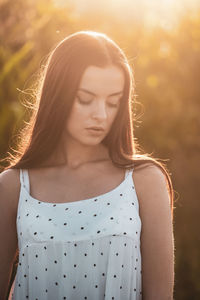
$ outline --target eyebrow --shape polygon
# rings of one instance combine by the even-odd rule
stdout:
[[[96,96],[96,94],[90,91],[83,88],[79,88],[78,90],[81,90],[89,94]],[[108,96],[111,96],[118,95],[124,92],[122,91],[114,93],[113,93]]]

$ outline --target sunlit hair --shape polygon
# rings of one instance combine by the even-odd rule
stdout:
[[[108,148],[110,157],[112,161],[117,167],[124,168],[138,168],[150,163],[158,166],[165,175],[171,202],[171,212],[173,218],[173,188],[169,173],[166,166],[148,154],[140,154],[139,145],[134,136],[133,127],[135,117],[133,113],[134,99],[134,80],[131,68],[125,55],[121,48],[111,39],[105,34],[92,31],[80,31],[66,37],[51,51],[44,68],[38,84],[34,105],[31,109],[31,117],[28,123],[21,131],[17,149],[13,151],[14,155],[8,152],[8,165],[5,169],[11,168],[16,169],[22,168],[27,169],[39,167],[46,167],[66,163],[65,161],[59,161],[58,159],[62,146],[63,137],[66,121],[69,116],[80,82],[82,76],[87,67],[92,65],[103,68],[113,64],[118,67],[124,72],[125,84],[123,94],[120,102],[120,106],[115,119],[109,132],[102,142]]]

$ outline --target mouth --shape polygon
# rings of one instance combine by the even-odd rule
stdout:
[[[96,135],[100,135],[105,131],[101,128],[94,127],[90,128],[87,128],[87,129],[91,134]]]
[[[89,127],[91,128],[86,128],[88,129],[96,131],[103,131],[105,130],[101,127]]]

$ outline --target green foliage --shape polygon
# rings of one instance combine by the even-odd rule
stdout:
[[[145,152],[152,153],[156,157],[168,160],[168,166],[172,176],[172,180],[176,193],[179,197],[175,202],[175,244],[176,248],[175,257],[175,299],[200,299],[200,274],[199,257],[198,218],[199,204],[198,197],[200,192],[198,164],[200,156],[200,141],[199,136],[200,120],[199,116],[200,106],[199,98],[200,90],[199,80],[200,74],[200,9],[196,14],[186,13],[180,19],[178,25],[170,30],[158,26],[154,28],[145,28],[145,14],[142,9],[133,11],[134,18],[127,14],[127,20],[124,15],[125,9],[128,14],[128,7],[123,9],[123,13],[113,13],[111,7],[104,6],[96,10],[79,9],[69,1],[63,6],[55,6],[56,1],[38,0],[23,0],[13,1],[9,0],[0,3],[0,34],[1,38],[0,51],[0,154],[1,158],[5,156],[11,143],[11,138],[21,125],[25,115],[25,109],[21,102],[21,97],[27,97],[20,90],[26,90],[25,84],[30,85],[26,80],[34,81],[34,77],[46,56],[55,45],[67,35],[76,31],[89,29],[103,32],[115,40],[126,53],[135,75],[137,101],[141,102],[146,111],[135,124],[135,134]],[[135,104],[134,111],[139,114],[139,106]]]

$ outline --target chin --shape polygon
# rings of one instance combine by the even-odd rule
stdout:
[[[84,140],[86,141],[80,141],[80,143],[86,146],[95,146],[101,144],[101,143],[103,139],[101,138],[102,139],[98,138],[94,139],[96,138],[94,138],[89,141]]]
[[[97,142],[93,141],[95,142],[89,142],[91,143],[87,142],[89,143],[83,143],[84,145],[89,146],[96,146],[102,143],[100,142],[102,141],[95,141]]]

